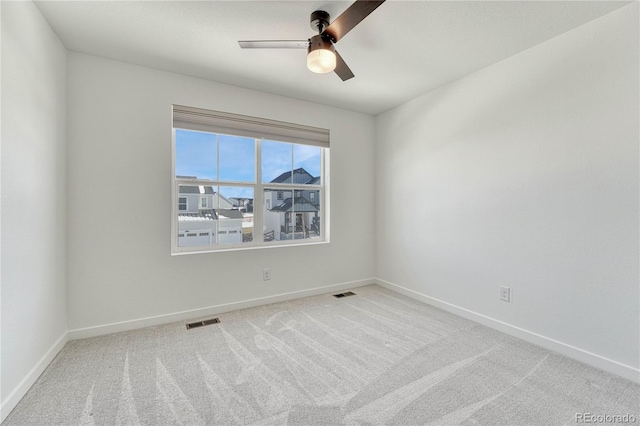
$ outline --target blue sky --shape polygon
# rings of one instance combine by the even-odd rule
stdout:
[[[255,183],[255,139],[176,129],[176,176],[193,176],[203,179]],[[321,149],[318,147],[263,140],[262,145],[262,182],[269,182],[284,172],[302,167],[314,176],[320,176],[321,162],[320,157]],[[227,197],[242,197],[253,198],[253,188],[245,188],[223,187],[220,192]],[[217,155],[220,155],[220,170],[217,169]]]

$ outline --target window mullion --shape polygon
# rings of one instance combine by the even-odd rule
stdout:
[[[217,212],[218,217],[215,223],[215,236],[216,246],[220,246],[220,212],[219,208],[220,200],[219,195],[220,187],[218,184],[216,187],[215,193],[212,199],[214,206],[214,212]],[[220,177],[220,135],[216,133],[216,181],[219,181]]]
[[[296,231],[296,227],[297,223],[296,218],[295,204],[296,200],[296,193],[297,189],[294,187],[291,191],[292,200],[291,207],[291,223],[293,235],[295,235]],[[295,145],[291,144],[291,184],[294,185],[295,176],[294,172],[295,168]]]
[[[262,143],[261,139],[256,139],[256,156],[255,154],[256,162],[255,166],[256,174],[256,182],[254,186],[254,196],[253,219],[253,244],[260,245],[264,243],[263,225],[264,223],[264,196],[262,186]]]
[[[320,238],[323,240],[329,236],[326,232],[326,224],[328,223],[326,213],[328,211],[327,202],[328,202],[326,193],[325,188],[326,188],[326,184],[329,178],[327,175],[328,168],[326,163],[327,159],[326,160],[327,150],[322,149],[320,157],[321,167],[321,174],[320,185],[321,187],[318,193],[320,200],[318,201],[320,205],[320,218],[319,222],[320,228]]]

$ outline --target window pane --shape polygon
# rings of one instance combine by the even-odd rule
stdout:
[[[264,189],[264,241],[281,240],[320,238],[320,197],[319,190],[278,190],[274,188]],[[278,199],[280,193],[283,199]],[[311,197],[316,201],[310,202]]]
[[[292,168],[292,156],[293,144],[266,140],[263,140],[261,144],[262,158],[262,183],[290,183],[290,179]]]
[[[288,190],[264,189],[264,204],[263,208],[264,222],[264,242],[276,240],[287,240],[290,233],[290,219],[292,195],[292,191]]]
[[[228,244],[249,243],[253,241],[253,207],[254,189],[251,187],[222,187],[221,185],[218,199],[217,197],[218,207],[217,211],[219,219],[218,227],[219,231],[219,244]]]
[[[295,198],[291,221],[293,233],[293,239],[305,239],[320,238],[320,212],[321,210],[319,189],[311,189],[309,190],[303,190],[295,191],[299,194]],[[311,199],[315,200],[312,203]]]
[[[297,173],[299,175],[296,180],[301,180],[298,182],[293,183],[320,185],[321,169],[321,147],[294,144],[293,149],[294,169]]]
[[[251,138],[247,138],[224,135],[219,135],[219,162],[220,166],[219,175],[219,180],[237,182],[255,182],[255,171],[256,167],[255,158],[255,140]]]
[[[175,142],[176,144],[176,158],[175,166],[176,178],[185,177],[214,180],[217,179],[217,134],[177,129],[176,130]]]
[[[212,206],[217,187],[198,185],[180,185],[178,199],[178,246],[182,247],[191,246],[204,246],[216,244],[216,233],[217,217],[216,212],[212,209],[203,209],[200,202],[203,198],[207,200],[207,205]]]
[[[182,211],[186,211],[187,209],[187,198],[185,197],[179,197],[178,202],[178,210]]]

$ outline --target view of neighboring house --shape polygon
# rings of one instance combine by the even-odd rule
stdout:
[[[264,217],[265,233],[265,239],[286,240],[308,238],[320,236],[320,196],[319,189],[297,190],[264,189],[264,203],[265,213]],[[311,185],[319,183],[321,177],[314,177],[303,168],[299,168],[289,172],[285,172],[271,181],[271,183],[289,183]]]
[[[253,213],[253,199],[249,198],[229,197],[228,200],[233,203],[234,208],[238,209],[244,213]]]
[[[178,202],[178,247],[219,244],[232,244],[252,240],[253,232],[253,198],[226,197],[215,191],[214,187],[199,185],[183,185],[179,187]],[[311,238],[320,236],[320,194],[318,189],[301,190],[273,189],[264,189],[264,239],[267,241]],[[283,173],[270,183],[288,183],[313,185],[319,183],[321,177],[314,177],[303,168],[299,168],[292,171]]]
[[[178,197],[178,245],[182,247],[189,246],[198,246],[216,244],[242,243],[243,239],[243,224],[244,218],[243,214],[229,199],[218,193],[210,186],[197,186],[180,186]]]

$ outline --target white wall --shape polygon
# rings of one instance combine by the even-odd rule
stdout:
[[[631,368],[637,378],[639,351],[639,155],[638,6],[637,2],[376,117],[377,276],[384,281],[568,345]],[[498,301],[499,285],[512,287],[513,303]]]
[[[373,166],[374,118],[366,115],[81,54],[69,53],[69,79],[68,233],[69,255],[68,313],[70,330],[133,320],[353,281],[370,279],[373,275],[373,215],[369,213],[373,207]],[[324,127],[331,129],[331,179],[339,184],[331,188],[331,243],[312,246],[170,256],[171,107],[173,103]],[[266,283],[262,281],[262,268],[271,268],[272,279]],[[136,207],[142,193],[148,204],[141,208]]]
[[[66,50],[32,2],[1,2],[1,88],[2,155],[1,162],[1,362],[1,383],[2,419],[7,414],[63,344],[66,334],[66,85]]]
[[[625,8],[377,117],[374,187],[374,119],[369,116],[79,54],[68,54],[32,3],[0,2],[2,24],[1,293],[1,382],[2,419],[65,342],[67,311],[71,330],[143,318],[342,283],[359,282],[377,274],[381,279],[638,369],[638,275],[638,3]],[[332,129],[332,180],[331,209],[331,244],[312,246],[170,257],[170,103],[179,103],[325,127]],[[497,301],[497,285],[512,286],[513,303]],[[261,271],[271,267],[273,280],[263,283]],[[141,195],[149,203],[143,208],[133,207]]]

